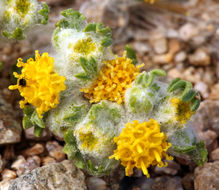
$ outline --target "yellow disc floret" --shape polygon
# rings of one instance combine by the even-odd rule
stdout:
[[[74,52],[82,54],[83,56],[87,56],[88,55],[92,52],[96,50],[96,47],[94,43],[93,43],[91,38],[86,38],[88,39],[83,39],[78,41],[74,46]]]
[[[140,123],[136,120],[134,120],[133,123],[127,123],[125,127],[119,137],[115,137],[114,140],[117,145],[117,149],[113,151],[115,153],[109,158],[114,158],[117,160],[121,160],[121,163],[125,168],[126,175],[129,176],[133,174],[133,168],[135,167],[142,170],[144,174],[148,177],[150,176],[147,168],[151,165],[158,165],[159,167],[163,167],[168,165],[162,161],[163,156],[168,160],[172,160],[172,157],[167,155],[167,149],[172,145],[167,142],[167,137],[164,133],[160,132],[160,126],[156,120],[151,119],[147,122]]]
[[[102,100],[108,100],[116,102],[120,104],[123,102],[126,89],[131,86],[131,84],[139,74],[139,68],[142,66],[136,66],[132,64],[132,60],[126,57],[126,51],[123,56],[124,57],[117,57],[114,59],[103,62],[104,64],[99,76],[89,88],[84,88],[80,90],[85,93],[85,97],[89,99],[91,103],[96,102],[98,102]]]
[[[12,90],[18,89],[21,95],[25,99],[20,101],[20,108],[24,108],[25,104],[29,103],[36,107],[36,111],[41,118],[43,113],[48,111],[52,108],[55,108],[58,103],[59,95],[60,91],[67,89],[64,83],[65,77],[59,75],[53,71],[53,65],[54,59],[47,54],[49,53],[43,53],[41,57],[37,50],[35,53],[35,60],[31,58],[27,60],[27,63],[24,63],[20,57],[18,60],[17,67],[22,67],[21,74],[15,72],[13,73],[16,78],[18,78],[16,85],[9,86],[9,89]]]
[[[92,150],[93,150],[98,142],[98,139],[94,136],[92,132],[87,132],[89,133],[80,133],[79,136],[80,140],[82,143],[82,145],[81,145],[83,149]]]
[[[190,103],[188,102],[184,102],[178,98],[173,98],[170,100],[172,105],[174,106],[175,110],[175,119],[182,124],[185,124],[191,117],[191,116],[195,113],[191,111],[190,107]]]

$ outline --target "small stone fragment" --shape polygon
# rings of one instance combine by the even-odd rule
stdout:
[[[19,177],[12,182],[7,190],[45,190],[49,189],[54,190],[87,190],[85,183],[85,178],[83,173],[79,169],[74,166],[73,162],[66,160],[60,163],[51,164],[38,168],[35,169]]]
[[[194,190],[194,174],[193,173],[189,173],[185,175],[182,179],[182,184],[185,190]]]
[[[5,180],[15,179],[17,176],[15,171],[7,169],[4,169],[1,174],[2,175],[2,179]]]
[[[175,62],[179,63],[185,61],[187,57],[187,55],[185,51],[182,51],[178,52],[175,56],[174,61],[175,59]]]
[[[7,180],[2,180],[0,183],[0,190],[8,190],[9,187],[13,180],[9,180],[5,179]]]
[[[172,54],[173,56],[178,52],[180,51],[181,47],[180,43],[178,39],[170,39],[169,42],[169,54]]]
[[[106,190],[107,188],[106,183],[103,179],[96,177],[89,177],[86,181],[86,182],[88,189],[89,190]]]
[[[214,161],[219,161],[219,148],[218,148],[214,150],[213,150],[210,155],[210,159]]]
[[[197,167],[195,170],[195,178],[194,182],[195,190],[218,190],[219,188],[219,161],[215,161],[217,162],[209,163],[205,163],[203,167]]]
[[[211,89],[211,94],[210,92],[209,98],[212,100],[219,100],[219,83],[215,84]]]
[[[181,178],[179,177],[175,177],[171,178],[166,176],[161,176],[163,177],[159,177],[155,178],[154,183],[152,185],[150,190],[183,190],[183,188],[181,182]]]
[[[13,110],[12,109],[11,105],[9,105],[0,95],[0,145],[15,143],[20,142],[21,132],[22,131],[21,127],[15,118],[15,115]]]
[[[202,97],[206,99],[207,97],[208,99],[209,93],[208,85],[206,83],[202,82],[197,82],[194,87],[194,89],[195,89],[201,93]]]
[[[217,136],[216,132],[215,132],[211,130],[205,130],[207,131],[199,132],[198,131],[198,135],[201,140],[204,140],[206,147],[208,150],[208,151],[212,151],[215,147],[216,145],[217,147]]]
[[[48,151],[50,156],[54,158],[58,161],[63,161],[66,157],[62,150],[63,148],[62,146],[57,143],[59,142],[54,141],[51,141],[47,142],[46,147],[47,151]]]
[[[26,173],[33,170],[34,169],[40,167],[41,161],[40,157],[38,156],[34,156],[27,158],[26,163],[20,167],[24,168],[24,172]]]
[[[171,161],[167,161],[168,165],[167,167],[160,167],[156,166],[154,170],[155,173],[158,174],[164,174],[171,175],[173,176],[177,174],[180,169],[180,165],[178,164],[174,161],[170,160]]]
[[[169,77],[173,79],[174,78],[182,78],[183,74],[182,76],[182,71],[181,73],[178,69],[174,68],[172,69],[170,69],[167,74]]]
[[[196,50],[195,53],[189,56],[189,60],[190,64],[197,66],[206,66],[210,65],[211,61],[210,55],[209,54],[206,49],[202,48],[200,48]]]
[[[42,158],[42,164],[43,166],[51,163],[56,163],[56,160],[53,158],[49,156]]]
[[[168,50],[168,45],[167,40],[166,38],[161,36],[161,37],[153,39],[152,41],[152,45],[154,50],[156,53],[157,54],[163,54],[167,52]]]
[[[23,156],[18,156],[17,160],[12,164],[11,168],[16,170],[17,175],[19,176],[27,172],[31,171],[36,168],[39,167],[40,167],[41,161],[40,157],[36,156],[28,157],[26,161]]]
[[[157,55],[153,57],[153,62],[154,62],[158,64],[166,64],[170,63],[173,59],[173,55],[169,53],[166,54],[158,55]]]
[[[19,171],[19,168],[20,170],[21,165],[25,164],[26,160],[25,159],[22,155],[19,155],[16,160],[12,163],[11,168],[17,170],[15,171]],[[22,173],[24,172],[20,172],[18,173]]]
[[[213,137],[218,136],[219,134],[219,101],[206,100],[202,102],[199,109],[193,119],[194,120],[193,125],[197,131],[198,134],[202,132],[207,132],[208,128],[209,129],[215,132],[216,132],[216,136],[214,133]],[[212,139],[208,139],[211,140],[212,142]]]
[[[140,54],[144,54],[150,51],[150,47],[145,43],[147,42],[142,43],[144,42],[137,42],[139,41],[133,43],[133,47],[136,51],[137,52]]]
[[[198,35],[199,31],[198,32],[197,26],[194,25],[190,23],[187,23],[183,25],[179,30],[179,36],[182,40],[186,41],[191,40],[194,36]]]
[[[26,150],[25,150],[23,154],[26,156],[29,156],[38,155],[44,152],[45,149],[43,145],[39,143],[36,144],[30,148]]]

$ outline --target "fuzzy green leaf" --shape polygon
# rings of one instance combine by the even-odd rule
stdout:
[[[186,81],[182,80],[180,80],[176,82],[169,88],[168,92],[172,92],[179,89],[184,89],[186,85]]]
[[[192,89],[189,90],[185,93],[182,95],[182,101],[185,102],[191,101],[196,95],[196,91]]]
[[[207,160],[208,151],[207,150],[205,146],[205,143],[202,141],[201,141],[195,144],[195,146],[196,148],[187,154],[192,158],[192,159],[198,166],[202,166]]]
[[[4,30],[3,29],[2,34],[9,39],[23,40],[25,37],[23,33],[23,30],[21,28],[17,27],[12,33],[7,32],[9,31]]]
[[[39,137],[41,136],[43,132],[43,128],[36,126],[34,126],[34,136]]]
[[[128,45],[126,45],[126,49],[127,55],[126,55],[128,59],[129,57],[132,61],[132,64],[136,65],[138,62],[137,63],[136,53],[134,49],[133,49]]]
[[[113,123],[113,125],[117,125],[120,120],[121,116],[120,109],[116,107],[112,107],[107,104],[107,103],[103,101],[104,102],[97,103],[99,104],[94,104],[91,108],[89,112],[89,120],[96,125],[96,126],[101,128],[102,130],[104,127],[104,130],[110,130],[110,126],[106,123]]]
[[[34,110],[35,109],[31,106],[26,105],[23,110],[23,113],[28,116],[31,117],[32,113],[33,115]]]
[[[96,32],[96,25],[98,24],[94,23],[90,23],[87,25],[86,26],[84,29],[84,32]]]
[[[36,111],[34,111],[33,114],[32,114],[30,119],[33,124],[37,126],[37,128],[40,127],[41,128],[45,128],[45,124],[42,118],[41,119]]]
[[[192,146],[172,146],[172,149],[177,152],[183,154],[190,152],[191,152],[191,151],[196,149],[196,146],[194,145],[190,145]]]
[[[104,47],[107,47],[111,45],[113,41],[111,38],[107,37],[105,38],[101,41],[101,45]]]
[[[63,152],[68,155],[69,160],[70,159],[74,159],[75,156],[78,151],[78,150],[75,145],[70,144],[66,144],[63,149]]]
[[[31,121],[27,115],[26,114],[23,118],[22,123],[22,125],[25,130],[29,128],[33,127],[33,125]]]
[[[84,160],[81,154],[82,153],[77,152],[75,155],[75,158],[73,159],[74,163],[78,168],[83,169],[86,167],[85,161]]]
[[[147,86],[146,84],[147,87],[151,85],[154,80],[155,76],[166,76],[166,72],[160,69],[155,69],[151,71],[147,82]]]
[[[84,115],[86,114],[87,110],[85,105],[80,105],[82,106],[73,106],[73,113],[69,114],[66,115],[63,119],[64,121],[69,123],[73,125],[75,125],[83,116]]]
[[[3,64],[0,60],[0,73],[3,67]]]
[[[174,84],[181,80],[180,78],[174,78],[176,79],[172,80],[168,86],[168,91],[171,89]]]
[[[193,99],[191,102],[191,108],[190,106],[191,111],[196,111],[198,108],[200,104],[200,100],[196,99]]]
[[[97,75],[97,64],[96,60],[92,57],[91,57],[88,59],[87,59],[83,57],[80,58],[80,63],[85,72],[79,73],[74,76],[80,79],[86,80],[90,80],[95,76]]]
[[[45,24],[44,25],[48,23],[49,17],[49,10],[50,12],[48,5],[44,2],[42,2],[42,9],[37,12],[43,17],[41,20],[41,24]]]
[[[86,73],[79,73],[75,75],[75,77],[83,80],[91,80],[91,77]]]
[[[65,18],[60,21],[56,24],[56,27],[63,28],[70,28],[78,30],[81,30],[84,26],[85,21],[86,17],[78,11],[74,11],[74,10],[70,8],[70,9],[65,10],[61,12],[61,13]]]
[[[64,141],[69,144],[76,145],[76,139],[74,135],[74,131],[73,130],[69,130],[65,133],[64,137]]]
[[[197,152],[199,152],[200,159],[196,160],[198,161],[195,160],[198,165],[201,166],[207,161],[207,157],[208,153],[207,149],[206,149],[204,141],[202,141],[196,144],[197,150]]]

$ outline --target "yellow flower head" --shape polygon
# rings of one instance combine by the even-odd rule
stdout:
[[[100,74],[99,76],[89,88],[84,88],[80,90],[85,93],[85,97],[89,99],[91,103],[96,102],[98,102],[102,100],[107,100],[114,101],[120,104],[123,102],[126,89],[131,86],[131,84],[139,74],[139,69],[142,65],[136,67],[136,66],[132,64],[132,60],[126,57],[126,52],[124,52],[123,57],[116,57],[116,58],[112,60],[108,60],[104,62],[104,66],[102,70],[101,69]]]
[[[12,90],[18,89],[21,95],[25,99],[20,101],[20,108],[24,108],[25,104],[29,103],[36,107],[36,111],[41,118],[43,113],[48,111],[52,108],[55,108],[58,103],[59,95],[60,91],[67,89],[64,83],[65,77],[59,75],[53,71],[53,65],[54,59],[47,54],[49,53],[43,53],[41,57],[37,50],[35,53],[35,60],[31,58],[27,60],[27,63],[24,63],[20,57],[18,60],[17,67],[22,67],[21,74],[15,72],[13,73],[16,78],[18,78],[16,85],[9,86],[9,89]]]
[[[170,100],[172,105],[174,106],[175,110],[175,119],[182,124],[185,124],[191,117],[195,112],[192,112],[190,108],[190,103],[188,102],[184,102],[178,98],[173,98]]]
[[[162,161],[163,156],[168,160],[172,160],[172,157],[167,155],[167,150],[172,144],[167,142],[167,137],[164,133],[160,132],[160,126],[156,120],[151,119],[147,122],[140,123],[136,120],[134,120],[133,123],[127,123],[125,127],[119,137],[115,137],[114,140],[117,145],[117,149],[113,151],[115,153],[109,158],[114,158],[117,160],[121,160],[121,163],[125,168],[126,175],[129,176],[133,174],[133,168],[135,167],[142,170],[144,174],[148,177],[150,176],[147,169],[151,165],[157,165],[160,167],[165,167],[167,164]]]

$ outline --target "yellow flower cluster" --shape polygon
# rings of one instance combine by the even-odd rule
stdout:
[[[91,103],[98,102],[102,100],[107,100],[114,101],[120,104],[123,102],[126,89],[131,86],[131,84],[139,74],[139,68],[143,66],[141,65],[136,67],[136,66],[132,64],[132,60],[126,57],[126,52],[124,52],[123,57],[116,57],[115,59],[106,61],[104,62],[104,66],[102,70],[101,69],[100,74],[99,76],[89,88],[84,88],[80,90],[85,93],[85,97],[89,99]]]
[[[65,77],[59,75],[53,71],[53,65],[54,59],[47,54],[49,53],[43,53],[41,57],[37,50],[35,53],[35,60],[31,58],[27,60],[27,63],[24,63],[20,57],[18,60],[17,67],[22,67],[21,74],[15,72],[13,73],[16,78],[18,78],[16,85],[9,86],[9,89],[12,90],[18,89],[21,95],[25,99],[20,101],[20,108],[24,108],[25,104],[29,103],[36,107],[36,111],[41,118],[43,113],[48,111],[52,108],[55,108],[58,103],[59,95],[60,91],[67,89],[64,83]]]
[[[178,98],[173,98],[170,100],[172,105],[174,106],[175,110],[175,119],[182,124],[185,124],[191,117],[191,116],[195,113],[191,111],[190,107],[190,103],[188,102],[183,102]]]
[[[148,177],[150,176],[147,168],[151,165],[157,165],[160,167],[164,167],[168,164],[162,161],[163,156],[168,160],[174,159],[166,154],[167,150],[172,144],[167,142],[167,137],[164,133],[160,132],[160,126],[156,120],[151,119],[147,122],[140,123],[136,120],[134,120],[133,123],[127,123],[125,127],[119,137],[115,137],[114,140],[117,145],[117,148],[112,156],[110,156],[110,159],[114,158],[117,160],[121,160],[121,163],[125,168],[126,175],[129,176],[133,174],[133,168],[135,167],[142,170],[144,174]]]

